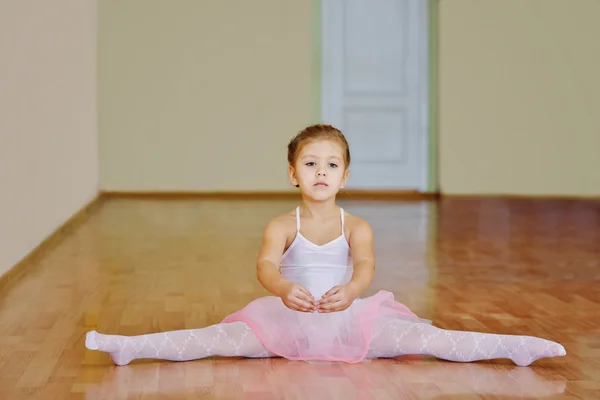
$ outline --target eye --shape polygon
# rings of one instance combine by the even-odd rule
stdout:
[[[310,166],[314,166],[316,164],[313,162],[309,162],[304,165]]]
[[[329,163],[329,166],[333,168],[337,168],[338,167],[337,164],[333,163]]]

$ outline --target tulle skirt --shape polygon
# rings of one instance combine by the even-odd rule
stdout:
[[[409,308],[395,300],[392,292],[380,291],[372,296],[358,299],[346,310],[330,313],[310,313],[294,311],[286,307],[280,298],[275,296],[263,297],[253,301],[240,310],[224,318],[223,323],[227,323],[240,321],[246,323],[257,337],[268,350],[277,355],[292,360],[319,361],[340,361],[350,363],[358,363],[365,359],[369,350],[372,337],[378,326],[390,319],[400,319],[429,324],[431,321],[419,318]]]

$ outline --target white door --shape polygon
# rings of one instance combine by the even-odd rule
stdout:
[[[348,188],[361,189],[375,189],[426,190],[428,170],[428,0],[322,0],[322,120],[341,129],[349,141],[352,158]]]

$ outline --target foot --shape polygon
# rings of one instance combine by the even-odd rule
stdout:
[[[96,341],[96,338],[97,332],[94,330],[86,333],[86,337],[85,346],[90,350],[98,350],[98,345]]]
[[[543,339],[530,337],[521,338],[519,346],[516,346],[513,351],[510,352],[510,358],[517,366],[528,366],[537,360],[543,358],[548,358],[566,355],[566,351],[563,346],[557,343]]]
[[[134,358],[135,350],[131,342],[122,336],[116,335],[106,335],[100,334],[94,330],[86,333],[86,339],[85,346],[90,350],[96,350],[106,352],[108,353],[115,364],[121,366],[129,364]]]

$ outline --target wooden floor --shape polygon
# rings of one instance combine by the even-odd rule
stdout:
[[[465,364],[440,361],[430,357],[409,356],[393,360],[376,360],[358,365],[293,363],[282,359],[208,359],[182,363],[141,360],[124,367],[115,367],[106,354],[84,349],[84,333],[89,330],[130,335],[203,326],[219,322],[222,317],[266,293],[256,281],[254,263],[265,224],[273,215],[293,209],[295,200],[176,200],[108,199],[87,222],[39,260],[25,277],[0,290],[0,399],[185,399],[464,399],[547,398],[600,399],[600,202],[483,199],[452,199],[439,202],[341,201],[342,207],[370,221],[376,234],[377,276],[366,296],[380,289],[388,290],[422,317],[443,328],[540,336],[564,344],[568,356],[541,360],[528,367],[517,367],[505,360]]]

